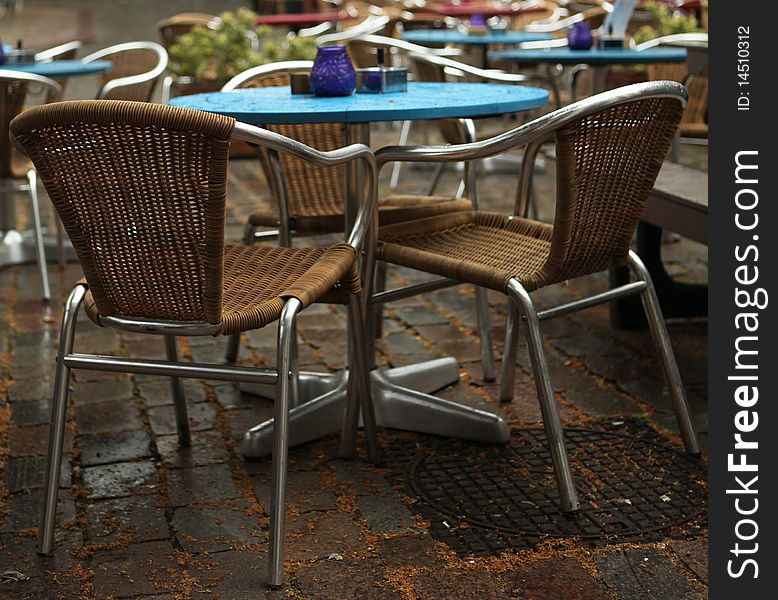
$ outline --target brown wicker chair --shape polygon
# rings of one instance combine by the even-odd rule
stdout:
[[[167,50],[175,43],[178,37],[188,32],[194,27],[198,25],[208,25],[219,18],[213,15],[202,13],[180,13],[163,20],[157,22],[156,27],[160,41]]]
[[[547,140],[556,140],[557,200],[553,226],[521,217],[474,211],[421,220],[409,224],[381,228],[377,259],[449,278],[449,283],[471,283],[505,293],[512,300],[503,368],[502,400],[510,400],[512,395],[519,313],[527,327],[528,343],[545,429],[549,440],[563,511],[577,510],[578,502],[565,448],[562,429],[545,358],[539,324],[541,320],[633,294],[641,294],[654,338],[658,345],[684,443],[688,452],[697,453],[699,449],[681,379],[651,280],[640,259],[630,251],[630,243],[647,198],[680,122],[687,96],[685,87],[675,82],[652,82],[628,86],[586,99],[484,142],[448,147],[386,148],[377,152],[379,166],[394,161],[459,161],[483,158],[522,144],[534,149]],[[529,293],[540,288],[628,263],[638,281],[593,296],[537,313]],[[523,170],[521,188],[528,190],[529,170]],[[396,291],[384,292],[394,298],[405,297]],[[381,302],[380,292],[373,302]]]
[[[287,207],[280,207],[276,210],[258,211],[249,216],[244,242],[253,243],[257,229],[264,227],[278,228],[282,245],[288,245],[293,234],[307,235],[340,232],[344,227],[344,177],[343,168],[317,168],[287,155],[281,160],[287,189]],[[470,202],[442,197],[431,197],[420,203],[417,198],[405,196],[389,196],[379,203],[379,219],[382,224],[390,224],[458,210],[472,209]],[[223,87],[222,92],[243,88],[280,86],[289,85],[290,73],[310,71],[311,61],[289,61],[252,68],[238,75]],[[342,146],[345,133],[344,124],[267,125],[268,129],[297,140],[321,150],[329,150]],[[260,153],[260,161],[267,180],[273,182],[268,161]],[[288,219],[282,221],[280,214],[288,214]],[[257,238],[267,238],[260,234]]]
[[[370,436],[369,451],[374,458],[378,451],[371,408],[363,342],[359,270],[356,259],[375,207],[375,160],[369,148],[358,145],[323,153],[278,135],[213,114],[150,103],[94,100],[56,104],[27,111],[11,122],[11,134],[35,164],[70,237],[86,277],[70,293],[63,317],[53,399],[44,516],[40,533],[40,553],[48,554],[52,549],[61,456],[67,409],[69,371],[80,368],[170,376],[180,445],[189,445],[189,426],[181,376],[271,384],[276,386],[270,537],[269,584],[280,585],[283,574],[283,548],[289,401],[292,388],[296,386],[297,364],[290,354],[298,311],[317,301],[348,304],[354,347],[351,366]],[[365,198],[347,242],[316,248],[283,248],[224,244],[228,152],[231,138],[258,144],[272,152],[289,152],[300,159],[331,165],[360,160],[367,174]],[[230,334],[257,328],[279,320],[277,368],[269,369],[178,362],[175,336]],[[132,359],[73,353],[76,316],[81,303],[94,323],[132,332],[164,335],[167,361]]]
[[[151,101],[157,82],[164,72],[168,62],[167,51],[157,43],[143,41],[119,44],[102,49],[83,58],[82,62],[90,62],[96,60],[109,60],[112,64],[112,69],[98,75],[100,86],[96,99],[142,101],[147,102]]]
[[[258,210],[248,217],[244,234],[244,243],[251,244],[258,240],[278,236],[281,245],[291,245],[292,234],[307,235],[338,232],[343,230],[345,222],[344,209],[344,173],[342,167],[316,167],[290,156],[283,156],[282,163],[286,191],[285,198],[271,187],[276,203],[276,209]],[[381,224],[390,224],[472,208],[471,201],[434,196],[422,197],[393,195],[382,199],[379,205],[379,220]],[[312,66],[312,61],[290,61],[254,67],[236,76],[223,87],[222,91],[253,87],[265,87],[289,85],[290,75],[295,72],[308,72]],[[322,150],[329,150],[341,146],[345,138],[345,125],[319,124],[268,125],[268,129]],[[274,180],[267,157],[260,151],[260,162],[268,183]],[[232,363],[237,359],[238,341],[237,336],[231,342],[226,359]]]
[[[42,286],[42,298],[49,301],[50,294],[37,191],[37,175],[33,165],[24,155],[11,146],[8,136],[10,121],[23,111],[30,85],[41,87],[47,101],[59,99],[62,91],[61,86],[53,80],[45,77],[12,70],[0,69],[0,192],[3,196],[2,202],[14,201],[7,194],[19,191],[26,191],[29,198],[32,217],[32,227],[35,238],[35,254]],[[14,215],[14,211],[2,208],[6,219]],[[2,224],[9,229],[13,229],[17,223],[11,222]]]
[[[35,56],[35,62],[45,62],[57,60],[73,60],[82,46],[82,41],[75,40],[38,52]],[[61,87],[61,93],[57,95],[51,90],[47,95],[46,102],[53,102],[59,100],[63,95],[69,78],[64,77],[53,78]]]
[[[680,127],[680,138],[701,140],[708,137],[707,113],[708,109],[708,65],[707,57],[708,35],[704,33],[688,33],[660,37],[636,46],[637,50],[663,46],[688,47],[689,58],[686,64],[664,63],[647,65],[648,80],[672,80],[685,84],[689,93],[689,100]]]

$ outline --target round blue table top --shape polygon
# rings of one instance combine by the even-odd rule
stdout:
[[[574,50],[565,47],[549,49],[517,49],[494,51],[488,55],[491,60],[505,60],[524,63],[584,64],[592,65],[643,64],[667,62],[682,62],[686,60],[687,54],[685,48],[653,48],[639,51],[631,49],[621,48]]]
[[[453,83],[409,82],[407,92],[386,94],[355,94],[344,97],[316,97],[312,95],[292,95],[289,87],[248,88],[227,92],[206,93],[176,97],[169,101],[171,105],[228,115],[248,124],[361,123],[372,122],[486,116],[534,109],[544,106],[548,100],[548,91],[527,86],[477,83]]]
[[[482,35],[473,35],[456,30],[442,29],[422,29],[408,31],[402,34],[402,39],[406,41],[421,44],[446,44],[475,45],[520,44],[526,42],[551,40],[552,36],[548,34],[517,31],[504,31],[497,33],[489,31]]]
[[[6,69],[20,71],[53,78],[60,77],[66,77],[87,75],[106,71],[110,69],[113,64],[107,60],[97,60],[86,63],[79,60],[56,60],[49,62],[42,63],[10,64],[6,64],[0,65],[0,69]]]

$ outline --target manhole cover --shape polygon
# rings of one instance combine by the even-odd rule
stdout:
[[[523,546],[505,537],[536,538],[576,538],[584,540],[613,542],[640,539],[646,542],[648,534],[667,531],[693,522],[704,514],[707,494],[704,471],[699,462],[647,435],[624,434],[580,429],[565,429],[566,439],[582,510],[572,517],[560,513],[555,480],[544,432],[537,429],[514,430],[511,444],[491,446],[448,440],[426,449],[411,466],[411,486],[422,501],[447,519],[432,519],[432,531],[456,550],[495,553],[510,547]],[[479,536],[479,530],[485,534],[478,544],[467,543],[467,539]],[[423,516],[431,518],[430,510],[420,507]],[[456,528],[457,544],[450,539]]]

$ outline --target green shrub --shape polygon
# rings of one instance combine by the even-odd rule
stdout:
[[[175,75],[201,81],[224,81],[251,67],[276,61],[312,59],[316,52],[315,38],[288,36],[268,26],[256,28],[256,13],[246,8],[240,8],[235,12],[226,11],[220,14],[218,24],[212,28],[204,25],[195,26],[188,32],[180,36],[169,50],[171,61],[169,68]],[[259,49],[251,46],[254,34],[259,41]]]
[[[641,26],[633,35],[633,39],[637,45],[656,38],[675,34],[700,32],[704,31],[699,25],[693,14],[670,9],[667,5],[652,3],[645,3],[643,9],[651,15],[654,24]]]

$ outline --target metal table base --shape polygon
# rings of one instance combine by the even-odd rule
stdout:
[[[459,381],[459,366],[454,358],[443,358],[422,363],[391,369],[375,369],[371,372],[373,397],[377,424],[382,427],[392,428],[491,443],[505,443],[511,436],[505,420],[496,414],[435,397],[429,394]],[[347,398],[348,375],[345,370],[340,376],[303,372],[299,376],[299,394],[301,402],[290,411],[290,446],[302,444],[341,431]],[[273,438],[273,420],[269,419],[246,432],[241,453],[247,457],[261,457],[271,454]],[[275,386],[243,384],[240,390],[268,398],[275,398]]]
[[[35,263],[36,259],[34,235],[32,231],[19,232],[13,229],[4,231],[0,230],[0,269],[21,264]],[[44,238],[44,247],[47,261],[52,262],[59,261],[57,238]],[[68,262],[75,262],[76,258],[69,240],[65,240],[64,247],[64,260]]]

